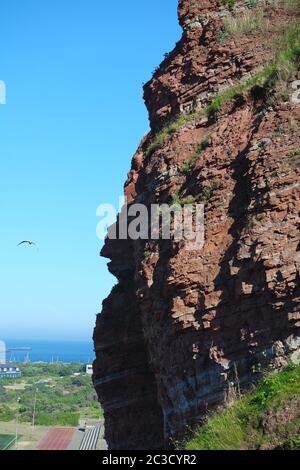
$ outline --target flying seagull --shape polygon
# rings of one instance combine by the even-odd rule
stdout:
[[[36,243],[32,241],[28,240],[23,240],[25,241],[21,241],[17,246],[24,245],[22,244],[27,244],[31,246],[31,245],[36,246]]]

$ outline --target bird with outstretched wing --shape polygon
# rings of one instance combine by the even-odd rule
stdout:
[[[32,246],[37,246],[35,242],[28,240],[24,240],[20,242],[17,246],[24,245],[22,244],[27,244],[31,246],[34,245]]]

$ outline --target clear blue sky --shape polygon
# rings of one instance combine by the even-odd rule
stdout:
[[[148,129],[148,117],[142,98],[142,83],[150,79],[153,69],[161,62],[164,53],[171,50],[181,34],[177,21],[177,0],[117,0],[106,2],[99,0],[1,0],[0,53],[0,79],[7,83],[7,105],[0,105],[0,186],[1,190],[0,301],[1,324],[0,338],[31,338],[86,339],[91,336],[96,314],[115,281],[107,272],[105,259],[100,259],[99,254],[102,244],[96,237],[96,207],[103,202],[117,204],[133,154],[142,136]],[[38,243],[39,249],[15,246],[22,239],[32,239]]]

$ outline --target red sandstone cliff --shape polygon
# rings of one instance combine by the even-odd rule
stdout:
[[[257,370],[269,366],[280,367],[300,351],[299,225],[300,193],[299,162],[300,104],[291,100],[293,82],[300,79],[299,71],[292,70],[275,83],[253,83],[208,112],[202,112],[215,97],[254,76],[275,59],[283,35],[297,19],[296,11],[274,2],[240,2],[231,10],[217,0],[179,0],[179,17],[184,33],[175,49],[168,55],[144,90],[145,100],[150,115],[151,131],[144,139],[133,160],[124,191],[130,203],[136,201],[146,204],[168,202],[179,189],[182,196],[205,199],[205,245],[200,251],[186,252],[184,242],[162,241],[106,241],[101,255],[110,258],[109,269],[118,278],[119,284],[104,302],[102,314],[98,314],[94,337],[97,358],[94,367],[94,383],[105,413],[107,441],[110,449],[158,449],[167,446],[171,438],[181,438],[188,428],[200,422],[210,410],[227,402],[228,388],[238,380],[243,388],[257,379]],[[224,24],[249,15],[259,18],[258,26],[244,31],[224,30]],[[180,115],[186,116],[195,113],[158,141],[159,132]],[[195,160],[195,153],[204,140],[205,144]]]

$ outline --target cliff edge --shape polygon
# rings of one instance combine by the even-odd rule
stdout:
[[[118,278],[118,284],[104,302],[102,312],[98,315],[94,336],[96,359],[94,366],[94,384],[105,414],[106,438],[110,449],[164,449],[206,418],[207,413],[227,403],[230,387],[237,384],[244,390],[255,382],[265,368],[279,369],[300,355],[300,263],[299,222],[300,198],[300,102],[298,98],[300,45],[299,1],[180,0],[178,12],[183,34],[175,48],[165,59],[144,88],[144,99],[149,112],[151,131],[144,138],[133,159],[125,186],[125,194],[129,204],[137,202],[145,205],[199,200],[205,204],[205,243],[202,249],[187,252],[185,243],[172,240],[107,240],[101,254],[110,259],[109,270]]]

